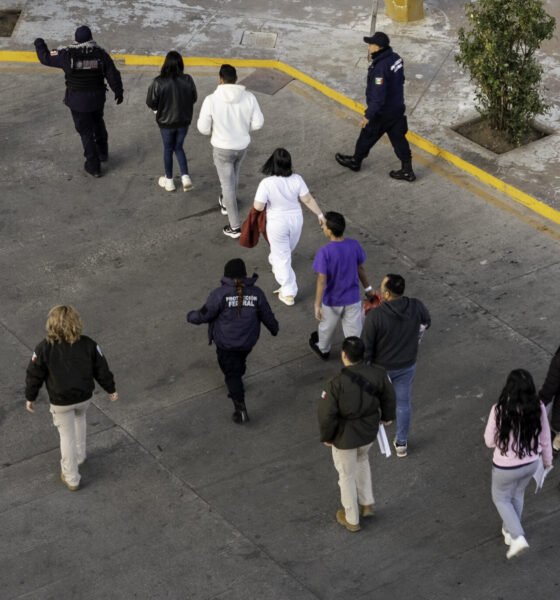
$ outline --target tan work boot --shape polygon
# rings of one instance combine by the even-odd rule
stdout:
[[[79,482],[77,485],[72,485],[68,484],[62,472],[61,472],[60,476],[61,480],[66,486],[70,491],[78,491],[80,488]]]
[[[351,524],[346,520],[345,511],[344,509],[339,509],[336,514],[336,519],[338,523],[344,526],[347,530],[351,532],[355,532],[360,531],[361,528],[359,524]]]
[[[375,506],[376,505],[373,504],[369,505],[359,505],[360,516],[366,518],[371,517],[375,515]]]

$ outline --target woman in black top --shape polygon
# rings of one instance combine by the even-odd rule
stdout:
[[[26,381],[26,408],[29,412],[34,413],[34,403],[41,387],[45,382],[50,402],[50,411],[60,436],[61,462],[61,478],[71,492],[79,489],[80,477],[78,468],[86,459],[86,413],[95,385],[96,380],[108,394],[113,402],[118,399],[113,376],[99,345],[89,337],[81,335],[82,329],[82,322],[78,313],[72,306],[59,305],[51,309],[46,322],[46,338],[37,345],[27,368]]]
[[[183,190],[188,191],[192,189],[192,182],[188,172],[187,158],[183,148],[183,144],[193,115],[193,107],[197,100],[197,93],[195,84],[191,76],[184,73],[184,64],[181,55],[175,51],[170,51],[166,57],[159,76],[155,78],[149,88],[146,103],[156,114],[156,121],[160,128],[164,149],[164,160],[165,176],[160,177],[158,183],[167,191],[175,191],[175,185],[173,181],[173,153],[175,153],[180,168]]]

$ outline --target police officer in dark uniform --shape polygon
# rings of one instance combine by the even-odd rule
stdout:
[[[368,72],[366,94],[367,109],[361,123],[361,130],[353,155],[345,155],[338,153],[334,156],[338,163],[354,171],[359,171],[363,160],[368,156],[370,150],[386,132],[394,150],[402,165],[401,169],[388,173],[392,178],[411,182],[416,179],[412,166],[410,146],[405,136],[408,130],[404,99],[404,74],[402,58],[392,50],[388,36],[382,32],[377,32],[372,36],[363,38],[369,47],[371,62]]]
[[[64,103],[70,108],[76,129],[81,137],[86,160],[84,166],[86,172],[95,177],[101,177],[100,163],[108,160],[108,136],[103,117],[106,91],[105,79],[114,93],[117,105],[123,103],[123,87],[120,74],[108,53],[93,41],[90,28],[84,25],[75,30],[75,43],[69,46],[50,51],[42,38],[36,39],[34,43],[39,61],[44,65],[64,69],[66,88]]]

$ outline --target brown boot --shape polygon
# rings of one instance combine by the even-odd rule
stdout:
[[[351,532],[355,532],[360,531],[361,528],[359,524],[351,524],[346,520],[345,511],[344,509],[339,509],[336,514],[336,519],[338,523],[344,526],[347,530]]]
[[[61,472],[60,476],[61,480],[66,486],[70,491],[77,491],[80,489],[80,485],[79,484],[75,485],[69,485],[65,479],[63,473]]]
[[[365,518],[372,517],[375,515],[375,506],[376,505],[373,504],[369,505],[359,505],[360,516]]]

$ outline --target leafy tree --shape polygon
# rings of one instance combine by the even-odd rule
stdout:
[[[479,0],[466,4],[465,11],[471,28],[467,31],[463,27],[459,31],[459,51],[454,60],[468,71],[476,86],[477,111],[488,121],[491,128],[504,132],[510,142],[519,145],[522,137],[528,130],[533,117],[544,113],[549,107],[543,99],[541,87],[542,68],[534,57],[543,40],[552,38],[555,27],[555,19],[544,10],[542,0]]]

